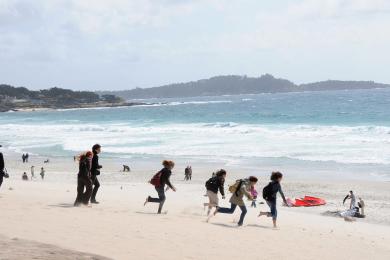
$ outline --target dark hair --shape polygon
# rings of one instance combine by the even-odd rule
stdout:
[[[277,171],[276,172],[272,172],[270,179],[271,181],[275,181],[283,177],[283,174],[281,172]]]
[[[258,178],[254,176],[250,176],[249,179],[250,182],[258,182]]]
[[[223,169],[221,169],[216,172],[216,176],[220,177],[227,174],[227,172]]]
[[[92,150],[94,153],[97,149],[101,148],[101,145],[100,144],[96,144],[94,145],[93,145]]]

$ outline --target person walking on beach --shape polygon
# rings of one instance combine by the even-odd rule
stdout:
[[[93,156],[92,160],[91,173],[91,177],[93,185],[93,189],[91,199],[91,203],[98,204],[100,203],[97,201],[96,200],[96,195],[100,186],[100,183],[97,177],[99,174],[100,176],[100,170],[102,167],[99,163],[99,158],[98,154],[102,153],[101,152],[101,147],[99,144],[95,144],[92,148]]]
[[[206,193],[209,199],[209,203],[204,203],[204,207],[208,207],[208,210],[207,215],[209,215],[213,207],[219,207],[218,189],[222,196],[222,199],[225,199],[224,185],[226,177],[227,172],[223,169],[222,169],[218,171],[217,170],[216,176],[212,177],[207,181],[205,185],[206,187],[207,193]]]
[[[31,181],[34,177],[35,178],[34,172],[35,168],[34,166],[31,166]]]
[[[241,211],[240,220],[239,218],[238,226],[242,226],[244,221],[245,216],[247,212],[247,209],[244,202],[243,198],[245,195],[248,199],[252,200],[252,196],[249,192],[249,187],[254,185],[257,183],[258,179],[254,176],[250,176],[249,179],[243,180],[244,179],[238,180],[237,180],[235,184],[228,188],[233,193],[230,199],[231,206],[232,207],[228,208],[217,207],[216,211],[213,213],[214,217],[217,213],[232,214],[233,214],[237,206],[240,207]],[[208,218],[208,222],[212,216],[212,215]]]
[[[172,173],[172,169],[173,169],[175,165],[173,161],[164,160],[162,163],[164,167],[165,168],[161,169],[158,173],[156,173],[150,181],[151,184],[154,185],[158,195],[158,198],[153,198],[150,196],[147,197],[144,206],[149,202],[155,203],[159,203],[158,214],[161,214],[163,206],[166,200],[165,191],[169,189],[169,188],[176,192],[176,188],[172,185],[170,181],[170,177]],[[166,190],[165,189],[165,185],[167,185],[168,186]]]
[[[89,151],[87,153],[80,155],[79,160],[78,185],[77,183],[77,196],[75,201],[74,204],[75,207],[82,205],[80,204],[88,205],[92,192],[91,168],[92,163],[93,153]]]
[[[42,179],[43,180],[44,180],[45,172],[44,167],[41,167],[41,170],[40,175]]]
[[[25,158],[25,162],[28,163],[29,158],[29,154],[27,153],[26,152]]]
[[[0,188],[3,182],[3,178],[4,178],[6,173],[5,172],[5,166],[4,157],[2,152],[0,152]],[[1,144],[0,147],[2,147]]]
[[[273,227],[277,229],[277,193],[280,193],[281,196],[285,205],[288,206],[288,204],[285,197],[280,184],[283,178],[283,174],[279,172],[272,172],[270,179],[271,181],[268,185],[264,187],[263,192],[263,197],[268,205],[270,209],[270,212],[266,212],[260,211],[258,217],[263,216],[272,217],[273,223]]]
[[[26,161],[26,156],[23,152],[22,156],[22,160],[24,164]]]

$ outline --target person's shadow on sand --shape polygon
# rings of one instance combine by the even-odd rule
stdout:
[[[59,203],[61,204],[49,205],[47,206],[51,207],[55,207],[68,208],[74,208],[74,204],[66,203]]]
[[[240,228],[236,225],[232,226],[234,225],[232,225],[220,223],[209,223],[216,226],[218,226],[227,228],[231,228],[235,229]]]
[[[261,225],[255,224],[249,224],[246,226],[251,227],[253,227],[267,229],[274,229],[272,227],[268,226]]]

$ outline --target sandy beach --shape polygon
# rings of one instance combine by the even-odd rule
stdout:
[[[30,166],[17,163],[15,158],[10,167],[13,174],[2,186],[0,193],[1,216],[3,220],[0,224],[1,243],[5,244],[6,250],[1,250],[0,259],[23,259],[35,257],[39,259],[123,259],[141,258],[146,259],[235,259],[243,256],[254,259],[388,259],[390,255],[390,229],[388,217],[389,206],[384,202],[388,199],[389,183],[351,182],[326,183],[322,181],[311,180],[286,179],[283,185],[286,195],[291,197],[315,193],[329,200],[328,206],[315,208],[287,208],[279,207],[279,230],[273,230],[270,218],[257,218],[259,209],[267,210],[266,205],[259,205],[257,209],[249,208],[243,228],[236,227],[240,210],[233,215],[218,215],[206,224],[206,214],[202,206],[206,199],[203,195],[205,191],[201,180],[206,178],[212,170],[199,172],[192,183],[183,183],[181,171],[178,170],[172,178],[178,189],[176,193],[169,191],[164,209],[168,214],[156,215],[157,204],[142,205],[147,195],[156,195],[153,187],[146,182],[151,172],[131,172],[134,179],[123,183],[113,182],[110,174],[124,174],[118,172],[115,165],[105,165],[106,175],[102,175],[101,181],[102,185],[98,198],[101,204],[90,207],[73,208],[77,178],[72,172],[76,167],[70,162],[53,162],[47,165],[47,176],[45,181],[38,179],[24,183],[17,174]],[[368,218],[351,223],[335,217],[323,216],[326,211],[343,209],[340,199],[345,195],[347,187],[352,187],[360,191],[364,190],[367,207]],[[260,176],[259,191],[267,180],[265,175]],[[239,174],[233,170],[232,176],[228,179],[227,185]],[[61,174],[70,174],[69,180],[61,181]],[[223,200],[221,205],[228,206],[228,200]],[[52,169],[60,170],[54,173]]]

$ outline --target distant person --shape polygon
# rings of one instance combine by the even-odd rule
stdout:
[[[207,195],[209,199],[209,203],[204,203],[204,207],[208,207],[208,210],[207,215],[209,215],[213,207],[218,207],[219,205],[218,190],[222,196],[222,199],[225,199],[224,182],[225,184],[226,174],[227,174],[225,170],[221,169],[221,170],[217,171],[216,176],[212,177],[206,182],[205,186],[207,191]]]
[[[251,203],[251,207],[256,208],[256,202],[258,195],[258,193],[255,187],[255,185],[252,185],[250,188],[250,192],[253,199]]]
[[[232,207],[228,208],[217,207],[216,211],[214,212],[214,216],[218,213],[229,214],[233,214],[237,206],[241,209],[241,213],[240,218],[238,222],[238,226],[242,226],[244,221],[245,216],[247,212],[247,209],[244,202],[243,198],[245,195],[248,199],[252,200],[251,194],[249,192],[249,188],[257,183],[258,179],[254,176],[250,176],[249,179],[243,180],[244,179],[238,180],[237,180],[235,184],[230,187],[229,190],[233,193],[230,199],[231,206]],[[211,217],[210,215],[209,220]]]
[[[192,166],[188,166],[189,170],[189,175],[188,173],[189,180],[192,180]]]
[[[4,153],[0,152],[0,188],[3,182],[3,179],[5,176],[6,175],[5,170],[5,164],[3,154]],[[1,144],[0,147],[2,147]]]
[[[346,200],[350,199],[351,200],[350,203],[349,209],[353,209],[357,208],[356,203],[356,197],[353,192],[352,190],[348,192],[350,193],[345,197],[343,201],[343,205],[345,204]]]
[[[162,163],[164,167],[164,168],[154,175],[150,183],[155,186],[155,188],[158,194],[158,198],[153,198],[150,196],[147,197],[144,206],[149,202],[155,203],[159,203],[158,214],[161,214],[162,210],[164,204],[166,199],[165,192],[165,185],[167,185],[167,191],[169,188],[176,192],[176,188],[172,185],[170,181],[170,177],[172,173],[172,169],[173,169],[175,165],[173,161],[164,160]]]
[[[73,158],[75,162],[77,159],[77,157],[75,156]]]
[[[263,192],[263,197],[268,205],[270,209],[270,212],[266,212],[260,211],[259,215],[257,216],[263,216],[272,217],[273,223],[273,227],[277,229],[277,193],[281,193],[280,194],[283,200],[284,204],[288,206],[288,204],[285,197],[280,184],[283,178],[283,174],[279,172],[272,172],[270,179],[271,181],[268,185],[264,187]]]
[[[123,172],[130,172],[130,167],[127,165],[123,165]]]
[[[28,163],[29,158],[29,154],[27,153],[26,152],[25,158],[25,162]]]
[[[189,166],[188,165],[185,169],[184,174],[184,181],[188,181],[190,179],[189,175],[190,175],[189,171],[190,172]]]
[[[40,175],[42,179],[43,180],[44,180],[45,172],[45,171],[44,167],[41,167],[41,170]]]
[[[91,199],[91,203],[98,204],[100,203],[96,200],[96,195],[100,186],[100,183],[97,177],[99,174],[100,176],[100,170],[102,167],[99,163],[99,158],[98,154],[102,153],[101,152],[101,147],[99,144],[95,144],[92,148],[93,155],[91,169],[91,177],[93,185],[93,189]]]
[[[22,180],[27,181],[28,181],[28,177],[26,172],[24,172],[22,176]]]
[[[31,181],[34,177],[35,179],[34,170],[35,172],[35,167],[33,166],[31,166]]]
[[[45,165],[46,164],[50,162],[50,161],[51,160],[47,159],[45,160],[44,161]]]
[[[93,157],[93,153],[89,151],[88,152],[82,155],[80,155],[79,160],[79,170],[78,175],[77,192],[77,196],[74,205],[76,207],[82,205],[80,204],[87,205],[88,205],[92,192],[91,168]]]
[[[24,164],[26,161],[26,156],[23,152],[22,156],[22,160]]]

